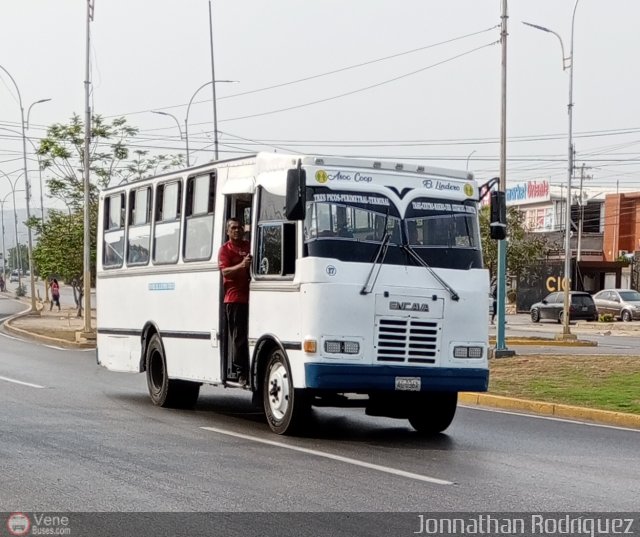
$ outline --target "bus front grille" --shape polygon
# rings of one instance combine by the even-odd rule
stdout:
[[[438,323],[434,321],[428,321],[412,319],[383,318],[378,321],[376,342],[377,362],[424,364],[435,364],[438,344]]]

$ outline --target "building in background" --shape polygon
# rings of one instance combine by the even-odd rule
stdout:
[[[640,250],[640,193],[629,193],[614,195],[591,188],[581,188],[572,190],[571,225],[571,259],[572,289],[588,291],[594,293],[605,288],[618,287],[632,287],[632,268],[628,260],[619,256]],[[518,292],[517,311],[528,311],[531,304],[541,299],[548,293],[564,290],[564,246],[566,194],[563,187],[551,186],[547,179],[535,179],[513,184],[506,191],[507,206],[515,207],[525,215],[525,221],[529,232],[545,234],[550,248],[548,255],[545,259],[532,262],[531,270],[516,283]]]

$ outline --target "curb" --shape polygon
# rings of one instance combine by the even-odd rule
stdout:
[[[506,344],[515,345],[528,345],[551,346],[573,347],[577,346],[586,347],[591,347],[598,346],[597,341],[581,340],[578,339],[574,340],[559,340],[547,338],[527,337],[506,337]],[[490,344],[495,344],[496,338],[492,336],[489,339]]]
[[[570,419],[629,428],[640,430],[640,415],[580,407],[568,405],[512,398],[481,393],[460,392],[459,401],[466,404],[499,408],[507,410],[515,410],[528,412],[539,415]]]
[[[11,334],[45,343],[71,349],[88,349],[95,348],[95,344],[91,343],[80,343],[74,342],[64,339],[56,338],[39,334],[13,326],[11,322],[16,319],[26,316],[30,311],[30,306],[25,310],[7,318],[1,323],[5,330]]]

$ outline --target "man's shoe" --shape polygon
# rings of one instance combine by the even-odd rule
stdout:
[[[236,380],[228,380],[227,379],[226,384],[231,386],[244,388],[248,385],[247,380],[245,376],[241,375],[239,375]]]

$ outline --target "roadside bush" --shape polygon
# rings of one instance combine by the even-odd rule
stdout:
[[[506,294],[507,295],[507,299],[509,304],[513,304],[516,302],[517,298],[517,293],[515,289],[509,289]]]
[[[22,297],[26,296],[26,288],[24,284],[22,284],[17,287],[15,293],[17,298],[18,297]]]
[[[609,323],[614,321],[614,318],[612,314],[610,314],[606,313],[608,314],[600,314],[599,317],[599,322],[602,322]]]

